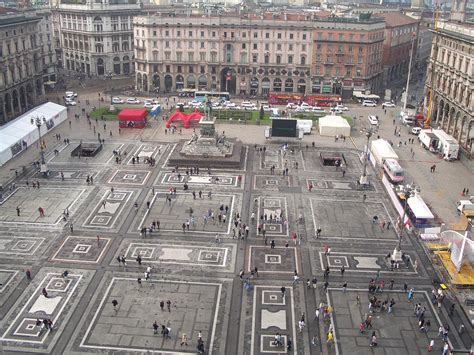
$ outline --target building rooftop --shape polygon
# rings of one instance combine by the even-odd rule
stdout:
[[[385,19],[387,29],[388,28],[397,27],[418,23],[419,21],[399,12],[392,12],[388,13],[380,13],[375,16]]]

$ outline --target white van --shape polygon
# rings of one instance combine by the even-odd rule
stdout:
[[[311,120],[298,119],[297,122],[297,128],[299,131],[303,131],[304,134],[311,134],[313,123],[313,121]]]

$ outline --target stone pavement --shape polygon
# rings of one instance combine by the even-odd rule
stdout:
[[[438,311],[429,302],[433,269],[416,239],[402,237],[402,248],[419,267],[415,270],[410,262],[394,269],[386,257],[398,243],[398,233],[386,223],[395,224],[395,214],[375,172],[369,166],[370,189],[360,190],[356,183],[363,169],[353,143],[362,147],[363,137],[357,133],[354,141],[339,142],[311,135],[284,152],[279,144],[267,142],[265,155],[254,150],[254,143],[264,143],[263,127],[253,126],[241,138],[249,147],[245,170],[217,170],[212,172],[213,180],[206,175],[186,177],[185,167],[173,172],[165,163],[176,141],[191,136],[185,129],[182,135],[164,135],[162,120],[154,121],[146,130],[123,130],[119,136],[116,123],[107,122],[107,129],[113,128],[113,137],[107,136],[104,149],[95,158],[72,158],[69,153],[80,141],[93,142],[98,138],[82,117],[52,130],[72,140],[69,146],[51,136],[46,137],[48,149],[58,148],[60,154],[47,156],[52,174],[47,180],[31,168],[15,180],[16,188],[6,194],[0,206],[0,322],[3,351],[10,353],[141,353],[153,351],[171,354],[195,353],[199,333],[204,341],[206,354],[290,354],[397,353],[424,353],[429,336],[435,338],[436,352],[443,346],[436,333],[439,324],[450,325],[450,343],[458,349],[466,348],[444,306]],[[394,279],[395,291],[380,295],[382,301],[388,296],[396,301],[394,313],[376,312],[373,325],[379,340],[379,346],[371,350],[368,345],[369,333],[359,334],[359,324],[367,312],[367,284],[373,277],[388,283]],[[425,316],[433,325],[428,335],[419,332],[412,308],[401,291],[404,282],[415,289],[415,300],[428,308]],[[12,176],[11,169],[29,165],[38,154],[31,149],[0,169],[2,181]],[[322,164],[321,155],[342,154],[347,164],[344,172]],[[321,302],[333,305],[334,311],[327,320],[314,321],[314,312]],[[242,135],[239,125],[218,125],[229,136]],[[238,239],[239,219],[249,226],[249,236]],[[161,229],[140,235],[140,229],[158,221]],[[53,331],[36,325],[37,319],[52,319]],[[283,346],[292,343],[291,351],[272,343],[276,333],[281,333]],[[329,267],[329,291],[325,294],[323,271]],[[332,325],[336,343],[326,343],[326,333]],[[151,156],[157,160],[155,167],[144,164],[142,158]],[[122,161],[116,164],[113,149],[122,151]],[[170,338],[165,338],[161,332],[162,325],[171,329]],[[306,281],[317,278],[316,288],[307,287]],[[40,189],[33,189],[30,182],[40,180]],[[157,334],[152,330],[154,320],[161,326]],[[28,281],[24,273],[28,268],[34,278]],[[441,162],[439,170],[456,166]],[[44,207],[45,217],[39,217],[38,207]],[[380,132],[392,130],[391,121]],[[288,176],[280,175],[283,168],[289,168]],[[343,294],[341,286],[348,282],[348,290]],[[299,322],[304,317],[305,327],[300,331]],[[316,238],[315,229],[322,228],[321,236]],[[181,344],[184,332],[189,345]],[[132,156],[140,156],[140,162],[133,163]],[[85,182],[88,175],[93,177],[93,184]],[[361,305],[355,302],[355,294],[360,295]],[[151,271],[150,279],[144,274],[149,266]],[[176,195],[169,193],[174,186],[178,190]],[[186,181],[190,190],[182,189]],[[329,245],[331,253],[323,252]],[[275,175],[269,171],[275,165]],[[294,282],[295,271],[299,278]]]

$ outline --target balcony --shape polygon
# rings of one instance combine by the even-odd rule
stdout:
[[[353,62],[346,62],[345,65],[348,66],[355,66],[355,63]]]
[[[343,56],[345,53],[342,51],[337,51],[336,54],[338,56]]]
[[[324,65],[330,66],[334,65],[334,62],[330,61],[326,61],[325,60]]]

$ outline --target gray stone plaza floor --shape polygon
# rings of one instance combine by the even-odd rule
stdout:
[[[104,354],[117,353],[195,354],[199,333],[204,341],[206,354],[228,355],[239,354],[424,354],[431,338],[435,338],[435,350],[438,354],[443,344],[436,334],[439,324],[449,324],[454,331],[449,342],[459,346],[459,340],[445,310],[439,311],[430,305],[431,269],[417,241],[406,237],[402,239],[402,249],[419,265],[417,270],[405,264],[394,270],[385,257],[398,243],[395,213],[374,172],[369,170],[372,187],[361,191],[356,182],[363,170],[358,153],[352,149],[294,147],[294,151],[282,151],[278,145],[267,144],[265,154],[249,146],[245,166],[239,170],[219,170],[186,176],[186,167],[180,167],[177,173],[165,163],[175,142],[145,142],[113,137],[95,158],[79,158],[69,155],[79,142],[74,140],[68,145],[56,143],[60,154],[47,156],[51,173],[47,179],[34,170],[15,181],[16,188],[4,195],[0,205],[0,305],[2,353]],[[358,326],[368,313],[367,283],[375,277],[386,282],[394,279],[395,288],[378,296],[394,298],[396,302],[393,314],[373,313],[373,328],[379,339],[378,348],[369,348],[369,330],[361,334]],[[401,290],[404,282],[415,289],[415,301],[427,307],[426,316],[432,323],[428,334],[420,333],[413,308]],[[321,155],[344,154],[344,171],[322,164]],[[321,302],[332,305],[334,311],[328,319],[314,320],[314,313]],[[235,225],[240,220],[249,226],[249,236],[239,239]],[[291,351],[272,343],[276,333],[281,333],[284,346],[292,341]],[[323,292],[323,271],[329,267],[329,292]],[[161,228],[145,235],[140,230],[158,221]],[[38,319],[52,320],[53,331],[37,325]],[[330,326],[334,329],[335,343],[326,343],[326,335]],[[169,339],[160,334],[162,325],[171,329]],[[148,156],[157,159],[154,167],[143,162]],[[121,151],[123,161],[116,163],[114,151]],[[315,277],[318,281],[315,289],[305,284]],[[298,322],[304,316],[306,327],[300,332]],[[160,331],[155,335],[152,326],[155,321],[160,325]],[[31,270],[32,280],[26,280],[26,269]],[[40,188],[32,188],[32,181],[40,181]],[[289,169],[288,177],[280,174],[285,167]],[[381,222],[390,223],[392,228],[382,228]],[[318,239],[315,234],[317,227],[323,231]],[[265,230],[266,242],[259,230],[259,226]],[[144,272],[150,267],[151,274],[148,280]],[[295,271],[301,279],[293,284]],[[344,293],[341,286],[348,282],[348,290]],[[361,305],[356,304],[356,295],[360,295]],[[86,183],[86,177],[93,177],[93,183]],[[188,344],[181,345],[184,333]],[[45,210],[44,218],[39,213],[40,207]],[[122,256],[127,263],[117,262]],[[119,302],[115,310],[112,300]]]

